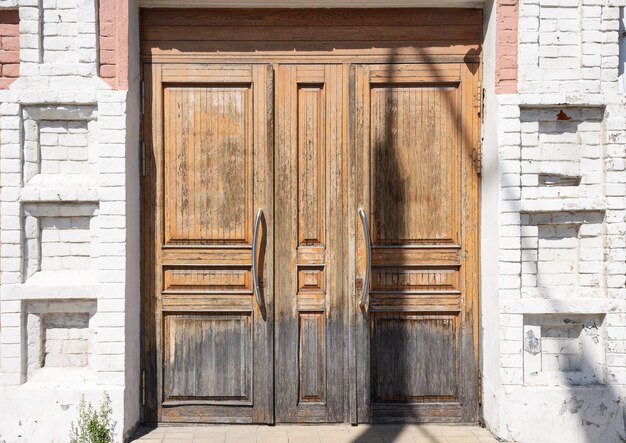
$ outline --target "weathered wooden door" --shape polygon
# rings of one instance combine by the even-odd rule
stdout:
[[[276,72],[276,236],[275,245],[276,283],[275,313],[276,325],[276,420],[280,422],[338,422],[344,419],[344,352],[347,333],[344,320],[345,308],[343,263],[344,259],[344,202],[343,169],[346,141],[345,89],[344,67],[340,64],[328,65],[280,64]]]
[[[273,69],[267,65],[154,64],[146,68],[147,86],[151,91],[145,123],[148,130],[144,186],[144,259],[151,261],[143,266],[154,271],[144,278],[143,288],[155,295],[149,299],[155,319],[143,323],[154,330],[144,331],[144,345],[156,355],[148,379],[155,380],[156,386],[149,386],[146,393],[158,421],[223,422],[273,422],[273,247]]]
[[[477,176],[474,160],[478,148],[477,65],[461,63],[446,64],[398,64],[360,65],[353,68],[354,96],[351,111],[355,171],[354,200],[350,214],[356,245],[355,270],[360,311],[357,315],[356,349],[357,355],[357,418],[359,422],[436,421],[472,422],[478,419],[477,376]]]
[[[144,118],[145,169],[142,181],[142,318],[143,420],[150,422],[270,422],[474,421],[478,419],[477,371],[478,177],[475,167],[479,139],[477,83],[482,33],[481,10],[395,9],[145,9],[140,12],[146,98]],[[362,219],[370,227],[371,253],[368,257]],[[255,221],[259,208],[263,211],[255,243]],[[259,291],[255,291],[254,270],[258,270]]]

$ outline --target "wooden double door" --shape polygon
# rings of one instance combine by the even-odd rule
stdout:
[[[479,141],[476,66],[470,63],[236,63],[153,63],[145,65],[146,108],[144,117],[143,244],[143,393],[145,421],[251,423],[296,422],[475,422],[478,417],[477,346],[477,174],[475,160]]]

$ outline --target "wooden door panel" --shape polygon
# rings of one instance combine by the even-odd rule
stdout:
[[[165,152],[166,175],[165,184],[165,244],[249,244],[252,219],[252,130],[253,118],[251,106],[252,100],[251,84],[230,86],[201,84],[180,86],[164,85],[164,109],[165,145],[169,148]]]
[[[156,295],[153,308],[155,363],[146,369],[146,378],[156,386],[156,419],[166,422],[273,422],[272,322],[273,302],[273,102],[272,69],[266,65],[174,65],[151,65],[149,80],[151,113],[146,180],[154,191],[144,195],[145,217],[154,224],[149,246],[154,262],[153,280],[146,287]],[[261,298],[266,306],[260,306],[253,292],[252,269],[253,253],[259,258],[258,270],[261,280]],[[253,218],[258,207],[265,211],[257,250],[252,250]]]
[[[276,289],[276,379],[280,386],[276,393],[276,419],[283,422],[334,422],[343,420],[343,371],[344,345],[342,252],[343,248],[343,204],[342,177],[345,121],[342,112],[345,91],[342,65],[279,65],[277,71],[276,109],[277,162],[276,167]]]
[[[458,207],[458,193],[456,177],[458,170],[458,157],[455,127],[457,111],[457,87],[444,85],[440,86],[412,86],[394,85],[376,86],[371,88],[371,174],[372,240],[374,244],[452,243],[456,241],[456,211]]]
[[[481,10],[396,9],[280,10],[146,10],[142,12],[142,54],[147,97],[142,140],[146,142],[142,194],[142,346],[146,421],[268,423],[275,419],[286,422],[383,421],[476,421],[477,178],[472,164],[479,136],[476,112],[476,72],[480,58]],[[366,314],[357,308],[364,281],[365,258],[360,221],[355,213],[360,206],[368,212],[373,242],[370,297]],[[255,302],[251,269],[253,253],[258,259],[265,310]],[[259,250],[252,251],[253,220],[259,207],[264,209]]]
[[[429,290],[459,290],[459,276],[455,267],[427,265],[418,266],[388,266],[372,268],[372,283],[371,290],[376,291]]]
[[[238,403],[252,405],[252,319],[248,313],[215,315],[211,314],[196,315],[182,314],[165,314],[165,334],[167,346],[164,357],[164,405],[173,401],[190,399],[210,401],[215,404],[229,404]]]
[[[443,400],[447,401],[455,399],[457,390],[456,361],[456,315],[428,315],[399,312],[377,312],[372,314],[372,363],[372,402],[422,402]]]
[[[164,272],[164,290],[181,291],[201,290],[204,291],[217,291],[224,290],[249,292],[251,289],[251,274],[250,270],[244,267],[228,266],[221,267],[199,266],[194,267],[168,267]]]
[[[326,361],[325,316],[323,311],[318,312],[312,311],[301,310],[299,314],[299,363],[298,367],[299,377],[299,393],[298,402],[301,403],[311,402],[322,403],[326,400],[325,396],[326,392]]]
[[[362,226],[356,230],[356,263],[357,295],[363,290],[366,265],[371,269],[369,299],[364,312],[357,314],[357,421],[475,421],[477,417],[475,341],[467,338],[476,336],[473,308],[477,287],[466,279],[477,258],[475,247],[476,209],[476,175],[470,157],[476,148],[475,82],[470,70],[462,64],[435,65],[397,64],[393,65],[362,65],[354,67],[353,137],[356,174],[354,211],[363,208],[370,223],[372,245],[371,262],[367,264]]]
[[[324,224],[325,196],[324,182],[325,168],[325,139],[325,90],[323,84],[300,84],[297,89],[298,117],[298,246],[323,246],[325,242],[325,228]]]

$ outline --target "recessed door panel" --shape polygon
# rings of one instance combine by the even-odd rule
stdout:
[[[456,364],[456,315],[429,315],[400,312],[373,312],[372,317],[371,353],[372,357],[372,402],[404,402],[453,401],[458,390]]]
[[[326,381],[326,354],[325,317],[324,312],[305,311],[299,313],[299,353],[298,357],[299,363],[298,367],[299,377],[299,394],[298,403],[322,403],[325,401]]]
[[[252,128],[253,122],[251,84],[231,86],[201,84],[180,86],[164,85],[164,142],[170,149],[165,150],[165,186],[164,213],[169,215],[165,218],[165,244],[234,244],[249,243],[248,235],[252,220]]]
[[[250,314],[202,315],[169,314],[164,316],[165,323],[164,332],[167,347],[164,351],[164,400],[166,404],[171,401],[192,399],[209,401],[216,404],[231,404],[235,403],[252,404],[252,324]]]
[[[375,244],[406,244],[451,243],[456,240],[456,213],[459,195],[456,174],[458,170],[457,111],[458,89],[454,86],[408,85],[386,85],[372,85],[370,101],[371,105],[371,175],[372,239]]]

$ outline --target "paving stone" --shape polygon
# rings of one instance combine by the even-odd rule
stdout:
[[[246,425],[182,427],[159,427],[154,429],[142,428],[138,431],[135,441],[139,443],[244,443],[436,443],[498,443],[484,428],[466,426],[416,425],[366,425],[352,426],[346,423],[338,425],[301,425],[254,426]]]
[[[459,435],[455,436],[447,437],[446,438],[449,443],[479,443],[479,441],[476,436],[470,435]]]

